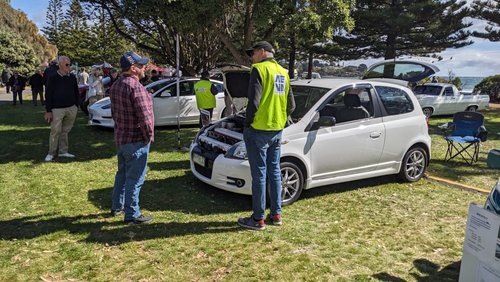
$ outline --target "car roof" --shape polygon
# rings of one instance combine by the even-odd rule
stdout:
[[[321,88],[337,88],[339,87],[347,84],[366,83],[366,81],[361,80],[354,78],[351,79],[347,78],[324,78],[322,79],[301,80],[293,81],[292,80],[291,85],[300,86],[318,87]]]

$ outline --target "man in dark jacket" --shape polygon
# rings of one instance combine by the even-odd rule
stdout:
[[[48,68],[46,68],[43,74],[43,81],[45,86],[45,90],[47,93],[47,86],[49,78],[53,75],[56,74],[58,69],[59,69],[58,64],[56,60],[55,60],[51,62]]]
[[[59,67],[55,74],[48,77],[46,91],[46,112],[44,118],[51,125],[51,129],[49,141],[49,150],[47,155],[45,161],[49,162],[53,160],[56,154],[60,157],[74,158],[75,156],[68,152],[68,134],[72,128],[75,120],[79,103],[79,94],[76,76],[70,73],[70,59],[65,56],[60,56],[58,61]]]
[[[10,86],[13,93],[13,105],[16,105],[17,100],[17,96],[21,105],[22,104],[23,104],[22,96],[22,92],[24,91],[26,83],[26,79],[23,76],[19,75],[19,71],[14,71],[14,73],[12,77],[10,77],[8,84]]]
[[[37,106],[37,98],[39,94],[40,98],[41,105],[45,105],[44,97],[43,92],[43,88],[44,86],[42,73],[40,69],[39,69],[30,77],[29,82],[32,90],[33,104],[35,106]]]

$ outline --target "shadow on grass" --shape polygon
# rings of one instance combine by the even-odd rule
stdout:
[[[413,262],[414,266],[415,267],[411,269],[416,269],[420,273],[413,272],[409,273],[415,278],[415,281],[425,282],[430,281],[458,281],[460,271],[460,267],[461,261],[457,261],[450,264],[441,269],[438,265],[426,259],[418,259]],[[385,272],[384,272],[373,275],[374,278],[384,281],[399,282],[407,281],[406,280],[392,275]]]
[[[214,214],[222,214],[240,212],[251,211],[251,197],[221,190],[210,186],[197,180],[190,173],[183,176],[172,177],[162,180],[146,180],[140,194],[140,204],[141,208],[151,211],[171,211],[189,214],[207,215]],[[92,190],[88,191],[88,200],[96,207],[103,210],[111,210],[111,198],[113,187],[108,188]]]
[[[105,217],[108,214],[96,214],[91,215],[68,217],[54,217],[46,219],[47,215],[23,217],[23,218],[1,221],[0,240],[8,240],[31,239],[61,231],[66,231],[72,234],[87,234],[87,237],[82,241],[116,245],[129,242],[189,235],[232,232],[241,230],[234,221],[227,222],[221,221],[181,222],[154,223],[142,225],[128,225],[120,221],[111,220]]]

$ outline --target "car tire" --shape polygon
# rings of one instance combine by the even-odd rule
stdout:
[[[433,112],[433,109],[431,108],[423,108],[422,110],[424,114],[427,118],[430,118]]]
[[[477,107],[475,106],[470,106],[466,108],[466,111],[472,112],[476,112],[477,111]]]
[[[419,180],[423,177],[427,167],[428,161],[428,157],[426,151],[421,147],[414,147],[407,151],[403,159],[398,177],[401,180],[405,182],[415,182]]]
[[[295,164],[291,162],[285,161],[280,164],[282,179],[282,206],[290,205],[297,200],[300,196],[303,190],[304,184],[304,179],[303,174],[300,168]]]

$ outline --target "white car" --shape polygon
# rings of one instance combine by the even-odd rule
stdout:
[[[146,88],[153,97],[153,108],[155,119],[155,126],[173,125],[177,125],[177,116],[180,112],[179,119],[180,125],[186,125],[190,124],[195,125],[199,123],[199,111],[196,104],[196,98],[194,92],[194,85],[200,78],[181,78],[179,83],[180,87],[180,93],[179,100],[176,94],[176,78],[158,80],[146,86]],[[89,124],[94,125],[112,128],[114,127],[114,122],[111,115],[111,102],[109,97],[100,100],[89,107]],[[223,83],[216,80],[210,80],[217,88],[219,92],[216,96],[216,108],[214,108],[212,120],[217,120],[223,117],[225,108],[223,88]]]
[[[484,110],[489,104],[489,95],[470,95],[472,94],[465,95],[458,90],[457,87],[451,84],[439,83],[425,83],[416,86],[413,90],[422,108],[425,115],[429,117],[431,116],[452,114],[463,111],[473,111]]]
[[[396,78],[406,77],[408,81],[426,72],[433,74],[425,64],[404,61],[396,62],[390,61],[374,66],[367,76],[373,79],[359,80],[336,79],[301,80],[292,82],[292,88],[296,103],[296,108],[282,134],[281,162],[283,205],[289,204],[297,200],[303,190],[326,185],[385,175],[397,174],[404,181],[417,181],[424,175],[430,159],[431,142],[425,117],[413,92],[407,87],[398,84],[383,82],[387,78],[394,82]],[[251,175],[243,135],[244,110],[212,124],[200,130],[190,147],[190,164],[192,172],[196,178],[214,187],[241,194],[251,194]],[[248,86],[248,82],[232,85],[231,96],[245,96]],[[231,87],[231,80],[225,77],[226,88]]]

